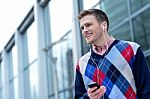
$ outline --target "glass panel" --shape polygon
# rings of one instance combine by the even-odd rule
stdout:
[[[61,97],[61,99],[69,99],[67,98],[66,97],[65,91],[61,93],[59,93],[59,97]]]
[[[18,78],[17,76],[14,80],[14,99],[19,99],[18,96],[19,95],[18,92]]]
[[[58,78],[58,90],[61,91],[68,87],[72,86],[73,82],[74,69],[73,68],[72,44],[72,36],[70,32],[63,40],[55,44],[52,49],[53,53],[53,57],[57,58],[56,66],[56,70],[57,74],[56,74]],[[49,3],[50,5],[50,16],[51,23],[50,21],[51,26],[51,30],[52,42],[54,42],[58,40],[63,36],[71,29],[72,25],[72,0],[53,0]],[[58,97],[60,98],[68,99],[67,97],[65,98],[64,96],[62,97]],[[52,88],[53,88],[53,86],[49,87]],[[66,4],[67,2],[67,6],[66,8]],[[62,94],[64,95],[64,93],[60,93]],[[72,98],[73,99],[73,96],[71,96]],[[61,19],[60,17],[61,15]]]
[[[37,67],[37,61],[35,62],[31,65],[30,65],[29,69],[30,73],[29,80],[30,78],[30,87],[31,95],[31,99],[37,99],[37,90],[38,82],[38,78],[37,74],[38,76]]]
[[[116,38],[114,39],[125,40],[129,40],[130,41],[131,40],[131,36],[130,31],[129,22],[126,23],[122,25],[121,26],[110,33],[111,34]]]
[[[0,99],[4,99],[2,97],[2,86],[0,89]]]
[[[10,85],[11,85],[12,90],[12,94],[14,94],[13,97],[14,95],[14,99],[18,99],[18,62],[17,53],[18,55],[17,50],[17,49],[15,45],[12,49],[12,55],[13,69],[13,78],[11,79],[12,81]],[[13,85],[12,86],[12,84],[13,84]]]
[[[131,3],[131,12],[133,13],[139,9],[150,3],[150,0],[129,0]]]
[[[3,59],[1,62],[1,68],[2,78],[1,82],[2,80],[2,88],[1,92],[4,93],[4,87],[5,89],[4,84],[6,84],[5,79],[6,75],[5,74],[5,67]],[[4,99],[3,98],[3,95],[2,98],[0,96],[0,99]]]
[[[50,96],[49,99],[54,99],[55,97],[54,96]]]
[[[17,76],[18,74],[18,62],[17,53],[18,55],[17,50],[15,45],[12,49],[12,55],[13,67],[13,76]]]
[[[82,37],[81,45],[82,43],[82,55],[83,55],[89,51],[90,49],[89,43],[88,45],[84,37],[82,35],[81,39]]]
[[[35,22],[33,22],[33,24],[29,27],[27,31],[28,45],[28,51],[29,63],[30,63],[36,59],[37,58],[37,54],[38,50],[37,49],[37,42],[38,44],[37,39],[37,34]]]
[[[51,0],[50,4],[49,2],[50,6],[50,17],[51,15],[50,19],[51,21],[50,20],[52,35],[51,33],[52,37],[52,41],[55,41],[59,39],[70,29],[71,29],[72,25],[72,10],[73,12],[72,7],[72,0]],[[67,8],[66,6],[67,3]]]
[[[5,68],[3,59],[1,62],[1,68],[0,66],[1,70],[1,78],[2,76],[1,80],[1,95],[4,95],[2,93],[4,93],[4,88],[5,90],[4,84],[6,83],[5,80],[6,76],[4,74],[5,69],[3,68]],[[3,99],[3,96],[1,96],[0,99]]]
[[[101,9],[104,11],[105,11],[109,18],[110,24],[110,28],[111,28],[116,25],[120,22],[124,20],[124,19],[128,17],[128,11],[127,4],[127,0],[113,0],[115,1],[109,0],[103,0],[101,4],[99,5],[101,5]]]
[[[150,48],[150,19],[149,21],[150,15],[150,9],[149,9],[145,11],[141,14],[140,15],[133,19],[133,28],[135,37],[135,41],[140,44],[144,51],[145,50],[146,50]]]
[[[9,68],[8,69],[9,76],[9,80],[13,79],[14,74],[13,71],[13,62],[12,64],[13,60],[11,60],[12,58],[12,51],[11,49],[8,53],[8,63],[7,63]]]
[[[72,88],[66,90],[67,99],[72,99],[72,97],[70,96],[73,96],[73,91]],[[72,95],[71,95],[71,94],[72,94]]]
[[[149,67],[150,65],[150,56],[148,56],[146,57]]]
[[[1,60],[0,62],[0,90],[2,86],[2,71]]]
[[[72,48],[68,47],[71,45],[67,45],[71,42],[70,36],[71,38],[71,34],[68,35],[70,35],[67,39],[67,41],[61,42],[62,43],[56,45],[55,47],[54,45],[53,52],[54,57],[58,58],[57,59],[56,67],[58,80],[58,90],[61,91],[67,88],[72,88],[74,74],[73,59],[72,52]],[[70,96],[74,94],[70,93],[68,96],[68,97],[67,97],[65,93],[61,93],[62,96],[63,94],[64,99],[69,99],[67,98],[70,97],[74,98],[72,97],[74,96]],[[62,51],[63,49],[63,53]]]
[[[2,89],[3,91],[2,84],[2,71],[1,60],[0,61],[0,99],[2,99]]]
[[[14,99],[14,92],[15,94],[14,90],[15,92],[14,87],[14,80],[15,79],[9,81],[9,94],[10,92],[9,96],[10,94],[10,99]]]
[[[101,0],[90,0],[86,1],[88,0],[83,0],[83,9],[90,9],[91,8],[99,2]]]

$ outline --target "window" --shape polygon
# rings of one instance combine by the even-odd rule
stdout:
[[[133,13],[139,9],[149,4],[150,2],[150,0],[129,0],[131,3],[131,12]]]
[[[57,87],[58,89],[59,94],[59,98],[64,99],[71,99],[73,98],[73,94],[72,89],[73,89],[72,85],[74,72],[73,66],[72,45],[72,36],[71,32],[68,33],[69,30],[70,32],[72,25],[72,0],[53,0],[49,3],[50,9],[50,15],[51,33],[52,43],[58,40],[62,37],[65,39],[55,44],[52,48],[53,58],[56,59],[56,62],[53,61],[53,66],[50,67],[53,68],[54,68],[56,72],[57,73],[53,75],[49,75],[52,76],[57,77],[57,82],[56,80],[57,85],[55,86],[50,86],[50,89],[53,89],[53,87]],[[52,95],[53,98],[53,96],[51,93],[54,93],[55,88],[54,90],[51,90],[49,97],[50,95],[50,99]],[[67,2],[67,6],[66,8],[66,4]],[[51,78],[53,77],[48,77]],[[64,36],[65,34],[65,38]]]
[[[2,93],[3,89],[2,86],[3,88],[2,83],[2,64],[1,66],[2,62],[0,58],[0,99],[2,99]],[[0,57],[1,57],[1,56],[0,55]]]
[[[101,5],[101,9],[104,11],[105,11],[109,18],[110,24],[110,28],[114,27],[116,25],[120,22],[127,18],[128,16],[128,15],[127,0],[117,0],[113,1],[113,2],[112,4],[112,0],[103,0],[100,5]]]
[[[31,26],[28,28],[27,32],[27,36],[28,42],[27,40],[28,44],[28,54],[29,62],[27,67],[24,72],[25,76],[28,77],[29,75],[30,89],[31,99],[37,99],[37,93],[36,91],[38,86],[37,85],[38,81],[37,78],[38,80],[37,73],[38,73],[37,70],[38,69],[37,64],[37,57],[38,51],[37,44],[38,46],[37,34],[35,22],[33,22]]]
[[[33,63],[31,62],[35,61],[36,58],[37,60],[37,51],[38,53],[37,46],[38,42],[37,41],[37,33],[36,29],[35,25],[36,27],[35,22],[33,22],[33,24],[28,28],[27,32],[28,46],[28,51],[29,63]]]
[[[149,67],[150,65],[150,56],[148,56],[146,57]]]
[[[131,40],[131,35],[130,31],[129,22],[126,22],[126,23],[122,25],[110,33],[110,36],[112,34],[116,39],[125,40]]]
[[[150,24],[149,26],[150,22],[150,19],[149,21],[150,15],[150,9],[149,9],[145,11],[141,14],[133,19],[133,28],[135,39],[136,42],[140,44],[143,49],[144,50],[148,50],[150,47],[150,40],[149,42],[150,36]]]
[[[91,8],[99,2],[101,0],[90,0],[86,1],[88,0],[83,0],[83,5],[84,9],[90,9]]]

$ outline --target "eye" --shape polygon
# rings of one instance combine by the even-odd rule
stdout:
[[[80,27],[81,30],[85,30],[83,29],[88,28],[93,24],[90,23],[86,23],[85,25]]]
[[[87,28],[91,26],[92,24],[91,23],[87,23],[86,25],[85,23],[85,27],[87,27]]]
[[[84,25],[87,27],[88,27],[91,25],[89,24]]]
[[[84,26],[81,26],[80,29],[83,30],[84,30]]]

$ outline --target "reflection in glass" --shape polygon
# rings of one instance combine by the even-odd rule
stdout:
[[[17,76],[18,74],[18,65],[16,64],[18,64],[17,51],[16,47],[15,45],[12,49],[12,54],[13,66],[13,76]]]
[[[139,9],[150,3],[150,0],[129,0],[131,3],[131,12],[133,13]]]
[[[2,83],[2,64],[1,66],[2,62],[1,64],[2,61],[0,59],[0,99],[2,99],[2,90],[3,92]]]
[[[18,96],[19,95],[18,92],[18,78],[17,76],[14,80],[14,99],[19,99]]]
[[[31,95],[31,99],[37,99],[37,92],[38,82],[38,78],[37,74],[38,76],[37,67],[37,61],[35,62],[31,65],[30,65],[29,69],[30,73],[29,77],[30,81],[30,89]]]
[[[83,55],[89,51],[90,49],[89,43],[88,45],[84,37],[82,35],[81,39],[82,39],[81,43],[82,47],[82,55]]]
[[[37,73],[37,54],[38,52],[37,47],[38,43],[37,38],[37,34],[35,22],[34,21],[30,27],[29,27],[27,31],[28,47],[28,53],[29,61],[28,66],[29,66],[24,72],[26,77],[27,75],[28,77],[28,73],[29,73],[29,77],[30,81],[29,79],[30,85],[30,89],[31,99],[37,99],[36,93],[38,80]]]
[[[110,24],[110,28],[111,28],[116,25],[120,22],[124,20],[124,19],[128,17],[127,1],[128,0],[113,0],[115,1],[109,0],[103,0],[100,5],[102,10],[105,11],[109,18]]]
[[[115,38],[115,39],[126,40],[131,40],[131,35],[130,31],[129,22],[126,23],[122,25],[118,28],[111,32],[110,35],[112,34]]]
[[[72,88],[73,82],[73,76],[74,74],[72,54],[72,35],[70,32],[66,37],[65,35],[65,39],[60,42],[59,42],[53,46],[52,50],[53,54],[53,57],[57,59],[56,65],[56,69],[58,81],[58,84],[59,98],[64,99],[73,99],[73,94],[71,90],[68,96],[66,93],[67,90],[68,92],[69,88],[72,90],[73,90],[73,86]],[[52,0],[50,3],[50,15],[51,33],[52,42],[54,42],[58,40],[63,36],[71,29],[72,25],[72,0]],[[53,88],[55,86],[50,86],[50,88]],[[66,5],[66,1],[67,3],[67,8]],[[56,77],[56,74],[55,75]]]
[[[150,56],[148,56],[146,57],[149,67],[150,65]]]
[[[17,53],[17,49],[15,45],[12,49],[12,59],[13,65],[12,63],[13,69],[13,78],[11,83],[13,84],[12,87],[13,92],[11,93],[13,94],[14,91],[14,99],[18,99],[18,62]]]
[[[51,15],[50,20],[51,28],[52,42],[56,41],[62,37],[70,28],[71,30],[72,24],[72,10],[73,12],[72,7],[73,9],[72,4],[72,0],[51,0],[50,4],[49,2],[50,6],[49,4],[50,8],[50,17]]]
[[[36,29],[37,31],[36,26],[34,21],[33,24],[29,27],[27,31],[28,45],[28,51],[29,59],[29,63],[30,63],[36,59],[37,57],[37,51],[38,53],[37,48],[37,42],[38,44],[37,39],[37,33]]]
[[[141,14],[140,15],[133,19],[133,28],[135,37],[135,41],[140,44],[144,51],[145,50],[146,50],[150,48],[150,19],[149,21],[150,15],[150,9],[149,9],[145,11]]]
[[[71,90],[72,90],[73,82],[74,69],[73,68],[73,63],[72,48],[69,47],[72,46],[68,44],[71,44],[72,40],[71,42],[71,32],[66,38],[65,36],[66,40],[67,41],[62,41],[62,42],[58,44],[53,47],[53,53],[54,57],[56,57],[57,58],[56,67],[58,79],[58,87],[59,93],[60,91],[59,97],[61,97],[61,99],[68,99],[66,98],[71,97],[70,99],[74,96],[73,95],[72,91],[69,91],[69,95],[66,94],[66,91]]]
[[[90,0],[86,1],[88,0],[83,0],[83,9],[90,9],[91,8],[99,2],[101,0]]]

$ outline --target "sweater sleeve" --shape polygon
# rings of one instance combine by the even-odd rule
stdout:
[[[141,48],[138,48],[135,58],[133,73],[135,81],[135,83],[137,90],[137,95],[138,99],[150,99],[150,70],[147,62],[145,57],[144,56],[143,52],[142,52]]]
[[[77,65],[76,72],[75,85],[75,99],[89,99],[87,92],[87,89],[86,91],[85,86],[83,80],[82,75],[79,68],[79,65]]]

